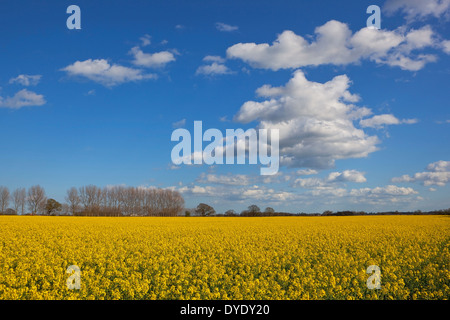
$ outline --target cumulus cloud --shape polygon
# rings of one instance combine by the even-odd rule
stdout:
[[[141,47],[136,46],[131,49],[130,52],[133,55],[134,59],[132,63],[138,66],[152,68],[159,68],[164,66],[168,63],[176,60],[174,54],[168,51],[164,51],[153,53],[145,53],[139,48]]]
[[[368,119],[362,119],[359,123],[361,127],[367,127],[378,128],[382,127],[386,125],[410,124],[414,124],[418,122],[418,120],[416,119],[406,119],[400,120],[393,115],[391,114],[384,114],[382,115],[376,115]]]
[[[303,196],[287,191],[277,190],[263,186],[254,185],[242,187],[239,187],[235,185],[230,187],[225,185],[221,186],[204,186],[192,185],[190,186],[184,186],[177,189],[180,192],[185,195],[210,197],[214,199],[221,199],[225,201],[241,202],[244,201],[273,202],[277,202],[290,201],[301,198]]]
[[[446,172],[450,171],[450,161],[445,161],[441,160],[430,164],[427,166],[427,170],[437,172]]]
[[[241,186],[248,185],[254,182],[255,179],[248,175],[239,174],[233,175],[230,174],[228,175],[204,174],[203,172],[197,180],[198,183],[201,183],[208,184],[206,183],[219,184],[238,186]]]
[[[351,83],[349,78],[345,75],[337,76],[325,83],[309,82],[301,70],[297,70],[287,84],[280,87],[262,86],[257,90],[257,94],[267,99],[261,102],[253,101],[246,101],[234,117],[235,121],[245,123],[259,121],[258,127],[264,129],[279,129],[281,164],[290,167],[302,167],[316,169],[320,169],[332,167],[336,159],[355,158],[365,157],[372,152],[376,151],[379,140],[376,136],[369,136],[361,129],[356,128],[352,122],[372,113],[369,108],[355,106],[352,102],[360,100],[358,96],[350,93],[348,89]]]
[[[271,179],[267,182],[265,177],[239,174],[212,174],[202,173],[193,184],[186,186],[181,185],[175,188],[186,196],[198,197],[202,198],[207,197],[212,201],[240,203],[248,203],[256,200],[261,204],[274,204],[286,202],[310,205],[317,202],[321,204],[342,202],[343,204],[354,203],[380,205],[396,203],[410,203],[419,199],[418,192],[412,188],[402,187],[391,185],[369,188],[359,188],[347,189],[344,182],[365,182],[364,173],[354,170],[345,170],[341,172],[334,172],[323,178],[310,178],[298,179],[290,186],[297,189],[288,189],[278,186],[260,185],[261,180],[265,183],[280,183],[287,182],[289,176],[280,173],[275,177],[267,177]],[[302,193],[299,188],[305,189]]]
[[[427,166],[427,171],[422,172],[418,172],[411,176],[409,175],[404,175],[400,177],[396,177],[392,179],[392,182],[398,183],[399,182],[421,182],[425,186],[429,186],[433,185],[440,186],[445,186],[450,180],[450,161],[445,161],[442,160],[432,163]]]
[[[302,175],[313,175],[318,174],[318,171],[313,169],[301,169],[296,171],[296,174],[301,176]]]
[[[406,30],[402,28],[393,31],[364,28],[353,34],[346,24],[335,20],[331,20],[315,29],[315,38],[311,42],[289,30],[282,32],[272,44],[264,43],[260,44],[252,43],[238,43],[226,49],[228,58],[240,59],[256,68],[271,69],[275,71],[281,69],[297,68],[307,66],[316,66],[325,64],[342,65],[357,63],[363,59],[367,59],[380,64],[386,64],[390,66],[397,66],[405,70],[416,71],[422,69],[426,63],[436,61],[436,56],[428,54],[414,54],[414,51],[428,47],[432,47],[438,45],[431,28],[427,26],[417,29]]]
[[[184,196],[203,197],[207,197],[215,200],[248,203],[254,201],[260,203],[281,203],[284,201],[307,203],[311,204],[319,199],[323,204],[325,196],[327,202],[334,201],[349,201],[355,203],[359,203],[379,205],[399,202],[410,202],[417,199],[418,192],[412,188],[400,187],[393,185],[381,187],[353,189],[349,190],[341,187],[337,187],[317,185],[312,178],[310,186],[306,192],[302,193],[294,192],[250,184],[243,186],[234,181],[230,184],[221,184],[201,186],[195,185],[176,187]]]
[[[418,194],[418,192],[412,188],[408,187],[400,187],[393,185],[390,185],[383,187],[367,188],[353,189],[350,191],[350,195],[353,196],[375,197],[392,196],[406,196],[411,195]]]
[[[46,101],[43,95],[30,91],[26,89],[22,89],[16,93],[13,97],[8,97],[4,98],[0,97],[0,108],[4,108],[19,109],[23,107],[30,106],[38,106],[45,105]]]
[[[407,20],[422,19],[428,16],[432,16],[438,18],[444,15],[448,15],[450,7],[450,0],[387,0],[382,10],[389,15],[391,15],[399,11],[406,15]]]
[[[208,75],[206,76],[217,75],[229,74],[233,73],[228,67],[224,65],[226,59],[223,58],[219,56],[208,55],[203,58],[204,63],[205,62],[210,64],[203,65],[199,67],[196,71],[196,75]]]
[[[419,192],[412,188],[400,187],[393,185],[390,185],[382,187],[366,188],[354,189],[350,190],[346,195],[349,201],[355,203],[361,203],[373,205],[383,205],[395,203],[410,203],[419,200],[424,200],[419,196],[417,196]]]
[[[327,181],[330,182],[353,182],[362,183],[367,181],[365,177],[363,172],[360,172],[356,170],[345,170],[342,172],[334,172],[329,174]]]
[[[316,188],[323,187],[326,185],[326,181],[320,178],[298,178],[293,182],[292,187],[298,188],[298,187],[310,189],[311,188]]]
[[[220,75],[229,74],[233,73],[228,67],[223,64],[216,62],[211,63],[213,64],[199,66],[196,71],[196,75]]]
[[[203,61],[210,62],[224,63],[225,61],[225,59],[219,56],[208,55],[203,58]]]
[[[21,74],[14,78],[11,78],[9,81],[10,84],[16,83],[20,84],[24,86],[34,86],[38,84],[42,76],[40,75],[29,75]]]
[[[152,74],[144,74],[141,70],[122,66],[115,64],[111,64],[105,59],[90,59],[83,61],[78,61],[60,70],[67,72],[67,75],[83,77],[101,84],[105,86],[113,86],[127,82],[156,78],[156,75]]]
[[[356,170],[345,170],[342,172],[333,172],[329,174],[327,178],[298,178],[293,182],[292,187],[299,187],[309,189],[329,190],[334,189],[341,189],[336,187],[338,183],[353,182],[359,183],[363,183],[367,181],[364,175],[364,173]]]
[[[234,26],[226,24],[221,22],[217,22],[215,25],[217,30],[224,32],[230,32],[238,30],[238,26]]]

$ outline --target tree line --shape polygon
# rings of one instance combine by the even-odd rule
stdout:
[[[36,184],[28,189],[18,188],[11,193],[7,187],[0,186],[0,214],[12,215],[19,214],[32,214],[90,216],[202,216],[227,216],[254,217],[277,216],[347,216],[370,215],[416,215],[437,214],[450,215],[450,209],[436,210],[424,212],[417,210],[413,212],[403,212],[393,211],[370,213],[362,211],[339,211],[335,212],[328,210],[321,213],[299,213],[277,212],[271,207],[266,207],[263,211],[256,205],[251,205],[246,209],[238,213],[234,210],[228,210],[223,213],[217,213],[213,207],[202,202],[195,209],[184,209],[184,199],[178,191],[169,189],[134,187],[118,186],[98,187],[94,185],[89,185],[78,188],[73,187],[67,190],[65,198],[66,202],[62,204],[51,198],[47,198],[44,188]],[[11,202],[13,207],[8,207]]]
[[[17,188],[11,194],[7,187],[0,186],[0,214],[29,214],[33,215],[37,214],[58,215],[91,216],[175,216],[182,212],[184,205],[184,199],[178,191],[167,189],[118,186],[98,187],[94,185],[89,185],[78,188],[73,187],[67,190],[65,198],[66,202],[62,204],[55,200],[47,197],[44,188],[38,185],[34,185],[27,190],[24,188]],[[8,207],[11,201],[13,205],[12,209]]]
[[[246,209],[238,213],[234,210],[230,209],[222,213],[217,213],[213,207],[205,203],[201,203],[194,209],[185,210],[185,216],[228,216],[251,217],[285,216],[350,216],[373,215],[446,215],[450,215],[450,208],[446,209],[427,211],[425,212],[418,210],[412,212],[408,211],[403,212],[395,211],[378,212],[352,211],[347,210],[334,212],[329,210],[327,210],[321,213],[307,213],[301,212],[297,213],[281,212],[277,212],[271,207],[266,207],[263,211],[256,205],[251,205]]]

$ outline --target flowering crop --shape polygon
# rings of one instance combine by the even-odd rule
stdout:
[[[368,216],[346,217],[213,217],[209,218],[159,217],[72,217],[0,216],[0,299],[448,299],[450,295],[449,249],[450,221],[449,216]],[[370,275],[365,270],[371,265],[379,266],[381,273],[381,289],[368,289],[366,282]],[[80,268],[81,288],[69,290],[66,284],[69,275],[66,271],[71,264]]]

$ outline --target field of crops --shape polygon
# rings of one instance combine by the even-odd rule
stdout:
[[[184,218],[130,217],[126,218],[90,217],[70,217],[0,216],[0,299],[446,299],[450,298],[450,241],[450,216],[269,217],[261,218],[225,217],[198,218],[190,217]],[[365,272],[370,265],[378,265],[381,271],[381,289],[368,289],[366,282],[370,275]],[[67,280],[70,275],[66,271],[71,264],[80,268],[79,289],[68,289]]]

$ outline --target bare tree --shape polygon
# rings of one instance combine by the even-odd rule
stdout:
[[[8,188],[3,186],[0,186],[0,213],[5,213],[6,210],[8,206],[10,199],[10,193]]]
[[[83,186],[83,187],[79,188],[79,195],[81,203],[84,205],[84,210],[86,215],[99,215],[102,195],[101,189],[93,185]]]
[[[19,212],[19,208],[22,215],[24,214],[24,209],[26,201],[26,192],[25,188],[18,188],[13,191],[12,199],[14,204],[14,208],[17,213]]]
[[[75,214],[79,207],[80,201],[80,197],[79,197],[77,189],[74,187],[73,187],[68,190],[67,189],[67,194],[65,198],[65,199],[68,203],[70,211],[72,215],[76,215]]]
[[[42,212],[45,207],[46,201],[45,189],[38,185],[37,185],[30,187],[28,191],[28,198],[27,196],[28,205],[32,215],[35,214]]]
[[[184,199],[178,191],[166,189],[161,189],[140,187],[108,186],[104,188],[100,188],[92,185],[80,187],[78,191],[79,202],[84,206],[84,211],[79,214],[88,215],[117,216],[127,215],[144,216],[176,216],[184,209]],[[72,189],[67,192],[75,194]],[[66,196],[66,200],[70,203],[70,200]]]

